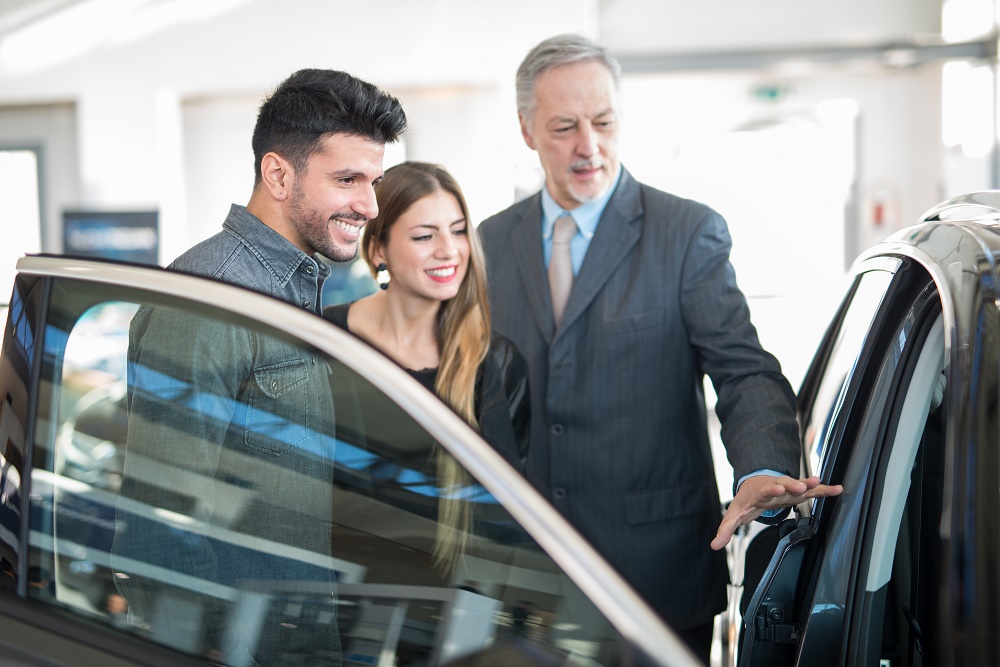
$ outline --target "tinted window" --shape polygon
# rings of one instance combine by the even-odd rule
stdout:
[[[30,596],[140,637],[227,664],[356,664],[431,665],[517,637],[602,664],[622,664],[624,643],[598,611],[498,503],[413,420],[373,385],[334,359],[265,326],[215,310],[124,289],[57,280],[52,292],[31,477]]]
[[[825,369],[811,408],[806,413],[806,423],[804,434],[807,474],[814,475],[820,472],[831,429],[861,352],[872,323],[893,276],[889,271],[873,270],[862,274],[858,277],[844,310],[844,314],[825,365]],[[812,373],[820,369],[813,368]]]

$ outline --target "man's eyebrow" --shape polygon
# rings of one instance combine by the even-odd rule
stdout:
[[[330,176],[337,178],[351,177],[356,178],[366,178],[367,175],[363,172],[355,169],[348,168],[330,172]],[[376,178],[381,178],[381,174],[380,176]]]
[[[569,123],[576,122],[576,118],[572,116],[555,116],[557,117],[550,118],[547,124],[552,125],[550,124]]]

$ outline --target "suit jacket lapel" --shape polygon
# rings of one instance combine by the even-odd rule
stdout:
[[[640,186],[623,167],[619,185],[607,205],[590,243],[578,276],[573,284],[561,325],[560,331],[566,330],[587,308],[631,249],[641,239],[640,227],[636,222],[643,214]],[[549,321],[552,322],[551,305],[548,305]]]
[[[551,339],[555,330],[548,279],[545,269],[542,248],[542,231],[540,193],[525,202],[522,215],[512,232],[512,247],[515,261],[525,286],[526,296],[530,309],[538,327],[547,341]]]

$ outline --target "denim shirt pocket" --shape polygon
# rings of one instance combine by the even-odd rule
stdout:
[[[256,450],[275,455],[279,455],[300,444],[310,436],[308,388],[309,364],[305,359],[296,358],[255,368],[253,372],[253,386],[249,392],[245,436],[245,445]]]

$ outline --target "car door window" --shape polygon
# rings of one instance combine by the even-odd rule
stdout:
[[[748,609],[746,619],[750,640],[745,642],[741,665],[760,665],[797,660],[806,663],[841,649],[834,626],[852,621],[869,623],[864,635],[856,634],[851,650],[864,653],[871,645],[877,658],[879,635],[873,623],[871,596],[865,597],[867,578],[884,580],[893,564],[893,549],[906,496],[906,477],[930,411],[929,406],[944,362],[943,326],[939,320],[940,300],[927,273],[911,265],[901,271],[869,270],[859,275],[811,371],[816,400],[806,403],[806,453],[813,455],[811,472],[844,486],[845,492],[810,517],[798,522],[781,542]],[[876,472],[887,467],[891,445],[882,446],[897,434],[908,459],[899,464],[898,476],[885,493],[886,516],[866,513],[879,502],[873,491]],[[860,581],[860,599],[848,603],[848,581]],[[923,372],[914,377],[914,367],[923,352]],[[902,418],[900,408],[909,397],[912,405]],[[879,547],[872,549],[877,525]],[[872,664],[864,659],[855,664]]]
[[[418,424],[383,392],[341,362],[265,325],[215,309],[134,289],[55,279],[50,292],[30,478],[29,597],[109,628],[223,664],[435,665],[489,646],[523,641],[588,664],[628,664],[628,644],[506,510]]]
[[[857,279],[842,310],[843,314],[824,365],[814,367],[809,373],[822,373],[822,377],[811,404],[804,412],[805,422],[803,433],[806,475],[816,475],[821,470],[833,424],[875,316],[892,280],[893,272],[879,269],[864,272]]]
[[[920,664],[920,656],[928,654],[936,638],[934,583],[940,578],[940,532],[944,447],[942,406],[946,384],[943,316],[924,316],[934,324],[920,323],[906,337],[914,340],[911,361],[902,368],[902,380],[891,418],[890,434],[881,450],[876,449],[875,475],[871,483],[872,504],[867,512],[863,554],[859,561],[864,587],[855,595],[854,635],[848,642],[857,651],[861,665],[879,661],[894,665]],[[940,312],[935,300],[932,312]]]

